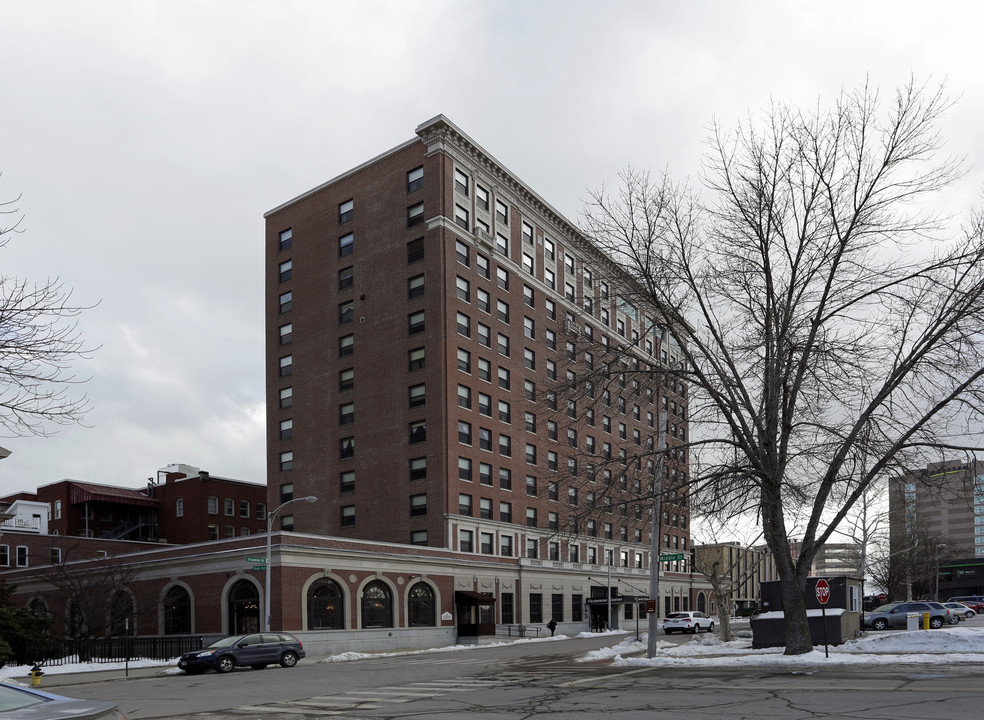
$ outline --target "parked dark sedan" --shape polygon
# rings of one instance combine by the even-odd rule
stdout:
[[[294,666],[305,654],[301,641],[291,634],[279,632],[270,632],[234,636],[221,639],[202,650],[186,653],[179,658],[178,667],[191,675],[213,669],[221,673],[229,672],[237,666],[248,666],[254,669],[261,669],[271,664],[279,664],[285,668]]]

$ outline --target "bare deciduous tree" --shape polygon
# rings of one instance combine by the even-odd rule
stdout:
[[[755,511],[782,581],[788,655],[812,650],[803,589],[813,558],[875,478],[920,466],[947,450],[975,451],[979,437],[967,431],[968,419],[981,420],[984,364],[984,220],[975,214],[958,238],[943,238],[948,220],[920,208],[959,176],[959,162],[937,156],[942,144],[936,125],[949,104],[942,91],[913,83],[899,89],[884,108],[878,93],[867,87],[841,93],[833,107],[807,112],[779,105],[771,107],[760,124],[741,125],[731,133],[715,126],[704,166],[704,193],[631,170],[624,173],[618,195],[597,191],[585,211],[584,232],[633,277],[639,305],[655,308],[686,361],[679,373],[690,389],[691,475],[704,485],[702,502],[726,512]],[[792,524],[803,528],[799,557],[793,560],[787,538]]]
[[[0,272],[0,429],[10,436],[47,435],[52,425],[81,423],[89,406],[86,394],[73,394],[74,387],[87,381],[71,372],[72,362],[89,357],[96,348],[87,345],[78,326],[78,317],[89,307],[73,302],[71,290],[56,278],[37,283]],[[0,249],[21,229],[22,217],[15,206],[17,199],[0,203]],[[11,223],[2,222],[6,217],[14,217]]]

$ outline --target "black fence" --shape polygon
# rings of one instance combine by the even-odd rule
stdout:
[[[501,636],[525,638],[528,637],[539,637],[541,631],[545,631],[545,627],[534,625],[497,625],[495,634]]]
[[[34,644],[29,648],[14,648],[15,655],[14,662],[21,665],[32,665],[37,662],[43,666],[55,666],[78,663],[112,663],[138,659],[168,660],[203,647],[203,638],[199,636],[148,636],[144,637],[111,637],[80,640],[50,637]]]

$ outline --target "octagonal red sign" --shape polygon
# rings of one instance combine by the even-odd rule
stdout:
[[[824,579],[818,579],[816,586],[816,595],[818,600],[821,605],[826,605],[830,597],[830,588],[828,582]]]

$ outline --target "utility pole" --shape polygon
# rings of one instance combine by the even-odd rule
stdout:
[[[661,409],[658,416],[658,441],[656,463],[656,474],[653,486],[653,497],[652,518],[650,532],[650,561],[649,592],[650,600],[655,602],[655,612],[649,613],[648,618],[647,658],[655,657],[657,639],[659,607],[659,582],[660,564],[659,559],[662,538],[661,529],[664,464],[664,458],[666,447],[666,430],[667,416],[665,410]]]

